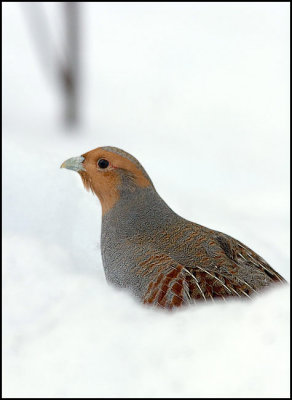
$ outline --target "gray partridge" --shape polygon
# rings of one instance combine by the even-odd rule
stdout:
[[[276,282],[285,282],[284,278],[279,274],[264,260],[244,244],[225,234],[186,220],[173,212],[157,193],[150,178],[142,166],[133,156],[122,150],[114,147],[100,147],[77,157],[71,158],[63,163],[60,167],[78,171],[86,189],[91,190],[100,199],[102,209],[101,251],[106,280],[120,288],[128,288],[141,302],[167,308],[171,308],[201,300],[205,301],[232,296],[243,296],[248,297]]]

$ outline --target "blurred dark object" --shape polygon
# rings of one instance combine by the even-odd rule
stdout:
[[[79,115],[78,110],[78,87],[79,65],[79,25],[78,2],[64,2],[66,30],[65,35],[67,52],[65,65],[62,70],[62,81],[64,86],[65,104],[65,120],[68,125],[73,125],[77,124]]]
[[[74,126],[78,124],[79,120],[79,101],[78,103],[79,91],[80,57],[80,17],[79,13],[80,11],[79,2],[61,2],[56,5],[63,7],[64,17],[64,39],[61,44],[63,45],[58,54],[57,47],[54,43],[53,38],[48,21],[46,17],[43,2],[36,2],[32,3],[22,3],[22,8],[24,9],[29,20],[29,24],[36,47],[38,56],[43,68],[49,75],[53,75],[58,87],[61,88],[62,95],[64,99],[64,120],[67,126]]]

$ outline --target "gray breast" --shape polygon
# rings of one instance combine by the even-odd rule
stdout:
[[[140,296],[143,284],[141,280],[133,271],[137,264],[137,259],[138,255],[143,256],[142,252],[151,246],[152,238],[154,233],[165,229],[175,221],[178,217],[166,204],[157,193],[153,187],[146,188],[138,188],[133,192],[127,192],[121,193],[121,198],[113,208],[103,216],[102,222],[101,245],[101,249],[102,257],[106,278],[109,282],[119,287],[126,288],[130,288],[136,295]]]

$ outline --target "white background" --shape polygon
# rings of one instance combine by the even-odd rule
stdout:
[[[170,314],[143,308],[126,294],[109,287],[105,281],[100,254],[101,209],[97,199],[85,191],[78,174],[58,168],[64,160],[98,147],[108,145],[120,147],[137,157],[151,177],[158,192],[177,213],[188,219],[235,237],[256,251],[289,281],[289,171],[289,3],[80,3],[81,28],[81,93],[82,121],[78,128],[68,131],[62,123],[62,96],[53,75],[52,47],[45,48],[46,71],[40,61],[36,50],[35,33],[30,29],[28,15],[36,3],[3,3],[3,347],[3,397],[10,397],[274,397],[289,397],[289,321],[288,288],[272,290],[250,303],[233,300],[228,304],[210,304],[191,308]],[[62,3],[41,3],[50,25],[53,43],[60,55],[64,56]]]

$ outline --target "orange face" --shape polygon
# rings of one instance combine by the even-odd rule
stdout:
[[[118,200],[120,196],[120,190],[124,182],[123,177],[127,178],[126,180],[131,182],[131,186],[134,190],[135,186],[142,187],[146,187],[152,184],[151,180],[137,160],[129,154],[113,147],[99,147],[84,154],[80,157],[70,159],[64,162],[61,167],[76,170],[80,175],[84,185],[87,190],[91,189],[98,197],[101,203],[103,215],[110,210]]]

